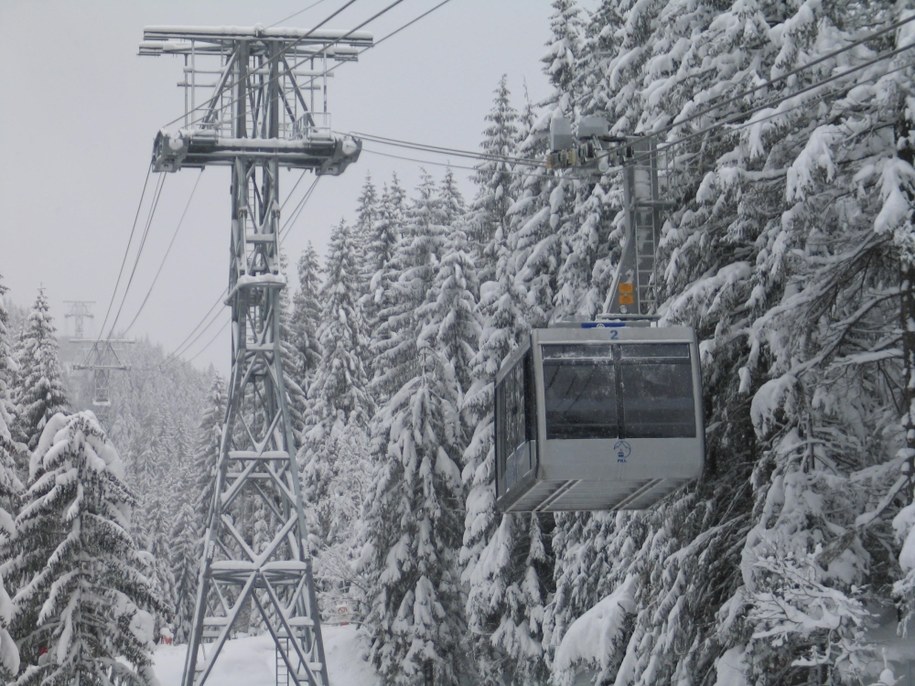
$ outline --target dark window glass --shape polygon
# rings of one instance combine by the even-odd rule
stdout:
[[[544,344],[542,348],[544,360],[561,359],[608,359],[613,357],[613,349],[620,346],[612,344]]]
[[[689,358],[689,348],[688,344],[682,343],[637,343],[635,344],[622,344],[618,346],[624,359],[633,358],[657,358],[661,357],[676,358]]]
[[[591,361],[576,361],[545,359],[543,364],[547,439],[610,438],[619,436],[617,412],[616,370],[611,360]]]
[[[505,382],[504,380],[496,385],[495,394],[495,402],[496,406],[495,411],[496,466],[498,487],[501,493],[505,490],[506,459],[507,459],[505,408]]]
[[[505,379],[506,391],[506,406],[505,410],[506,422],[506,447],[509,454],[525,441],[525,421],[523,365],[519,363],[514,366]]]
[[[681,362],[646,362],[621,364],[624,436],[635,438],[695,437],[696,433],[691,367],[687,358]]]
[[[532,363],[529,353],[510,370],[496,389],[496,408],[497,474],[502,494],[511,487],[532,468],[529,441],[533,439],[535,429],[533,401],[533,376]]]
[[[533,351],[529,349],[524,358],[524,405],[525,439],[528,441],[536,440],[536,427],[537,423],[536,412],[536,393],[533,366]]]

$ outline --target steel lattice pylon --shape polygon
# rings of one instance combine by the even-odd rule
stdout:
[[[310,169],[319,174],[338,174],[360,155],[361,141],[331,134],[326,111],[314,113],[315,80],[327,77],[328,61],[351,60],[373,40],[367,33],[270,29],[148,27],[139,54],[176,54],[184,56],[188,107],[184,128],[173,134],[160,130],[153,149],[153,169],[172,172],[184,167],[229,166],[231,170],[231,243],[228,300],[232,318],[232,369],[213,497],[208,515],[193,626],[183,676],[183,686],[205,684],[227,638],[240,622],[258,618],[276,642],[278,684],[326,686],[328,682],[318,611],[306,541],[302,498],[284,382],[280,343],[280,294],[285,282],[279,271],[279,167]],[[213,95],[199,109],[194,103],[198,77],[216,77]]]

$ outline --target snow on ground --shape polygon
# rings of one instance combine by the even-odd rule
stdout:
[[[275,686],[275,654],[272,640],[268,634],[228,641],[221,652],[213,672],[207,682],[223,686]],[[323,625],[322,629],[330,679],[331,684],[343,686],[379,686],[380,680],[370,665],[361,659],[362,649],[357,638],[357,629],[356,625],[338,626]],[[155,655],[155,672],[162,686],[178,686],[181,682],[181,676],[186,649],[186,645],[174,646],[158,646]]]

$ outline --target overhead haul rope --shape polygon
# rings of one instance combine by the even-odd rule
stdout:
[[[352,35],[403,2],[405,0],[395,0],[387,6],[338,38],[322,41],[321,49],[316,51],[314,55],[303,58],[289,67],[290,72],[321,55],[329,48],[345,40]],[[274,59],[278,59],[294,46],[315,32],[319,27],[315,27],[306,34],[283,48]],[[238,98],[234,94],[222,109],[230,108],[234,110],[234,105],[238,103]],[[356,0],[350,0],[350,2],[319,25],[320,26],[352,4]],[[281,75],[277,75],[265,80],[264,85],[276,83]],[[227,83],[223,92],[233,89],[240,82],[236,81]],[[217,92],[206,104],[207,108],[214,105],[219,94]],[[195,124],[205,119],[206,115],[193,120],[189,124]],[[229,121],[234,123],[241,115],[233,115]],[[165,125],[167,126],[180,120],[184,117],[180,117]],[[317,77],[313,76],[308,84],[313,84]],[[328,69],[324,74],[331,73]]]
[[[223,290],[211,306],[190,332],[163,361],[159,366],[160,368],[177,361],[179,357],[187,352],[218,320],[222,311],[217,309],[223,302],[228,290]],[[321,177],[315,177],[314,181],[305,192],[285,221],[279,232],[280,245],[284,241],[295,222],[312,196]],[[218,338],[218,334],[211,339],[187,362],[194,359],[214,342]],[[295,189],[304,176],[304,172],[289,194],[281,207],[286,205],[290,200]],[[227,321],[219,331],[220,333],[229,325]]]
[[[108,338],[112,337],[115,328],[122,312],[128,294],[137,270],[138,265],[144,249],[149,233],[161,196],[162,190],[165,184],[166,175],[162,174],[157,181],[152,203],[149,209],[146,222],[130,274],[122,296],[121,301],[114,319],[109,329]]]
[[[358,0],[349,0],[344,5],[313,27],[304,35],[298,38],[294,41],[288,44],[277,54],[276,58],[282,57],[290,50],[311,36],[319,29],[356,2]],[[165,123],[161,128],[166,128],[185,119],[188,115],[196,111],[209,108],[215,106],[216,100],[219,95],[217,92],[207,101],[199,105],[170,121]],[[321,44],[325,49],[339,42],[343,37]],[[226,84],[226,90],[231,89],[238,85],[238,81],[233,81]],[[199,118],[190,123],[195,123],[201,121]]]
[[[136,322],[140,315],[143,311],[154,288],[157,282],[174,243],[182,226],[203,174],[205,168],[201,168],[176,227],[172,235],[165,252],[160,262],[154,277],[136,313],[131,321],[124,330],[123,334],[127,334]]]
[[[786,95],[782,95],[747,110],[732,114],[684,137],[664,144],[659,144],[654,152],[639,153],[628,159],[632,162],[648,160],[653,156],[689,142],[729,125],[737,122],[760,111],[771,108],[781,103],[822,87],[827,84],[896,56],[915,47],[915,43],[909,43],[897,49],[881,54],[874,58],[846,70],[823,79]],[[622,152],[629,144],[621,143],[611,150],[602,151],[597,157],[606,157]],[[742,128],[753,125],[765,119],[740,123]],[[887,73],[893,73],[899,70],[913,65],[904,65]],[[775,113],[766,119],[778,116],[786,112]],[[671,131],[670,127],[658,131]],[[834,93],[841,92],[841,88],[834,91]],[[655,132],[646,135],[656,136]]]
[[[146,175],[137,207],[126,247],[122,259],[118,274],[105,317],[99,331],[99,335],[96,341],[96,344],[100,342],[103,337],[103,333],[113,306],[127,260],[139,218],[152,170],[152,164],[150,163]]]

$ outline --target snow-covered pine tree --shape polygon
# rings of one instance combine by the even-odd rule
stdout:
[[[209,512],[213,505],[216,471],[219,458],[223,426],[225,419],[227,400],[225,382],[218,373],[213,375],[206,403],[197,430],[191,479],[194,486],[195,499],[194,508],[198,518],[197,536],[201,541]]]
[[[17,368],[16,391],[13,399],[15,406],[14,432],[16,438],[27,445],[30,450],[34,448],[47,420],[59,411],[65,411],[68,404],[63,384],[59,362],[56,334],[45,291],[41,288],[31,309],[27,323],[16,344],[15,355]],[[27,465],[23,464],[18,466],[23,477],[27,472]]]
[[[311,384],[321,356],[321,349],[317,335],[320,319],[320,305],[319,296],[321,285],[321,268],[316,251],[310,241],[300,257],[297,265],[298,287],[292,299],[292,312],[290,324],[293,344],[296,350],[296,355],[288,366],[284,363],[284,369],[288,368],[291,376],[306,393]]]
[[[368,440],[366,434],[368,421],[373,411],[365,368],[365,328],[358,300],[358,270],[356,248],[350,227],[342,221],[332,233],[326,267],[326,280],[321,293],[323,308],[318,334],[322,349],[322,356],[309,392],[309,414],[302,447],[298,453],[309,534],[316,553],[315,576],[328,582],[320,589],[322,593],[342,594],[349,583],[347,579],[333,578],[329,567],[339,568],[338,559],[352,557],[346,550],[352,544],[353,502],[360,502],[364,494],[350,490],[358,486],[366,468]]]
[[[901,424],[905,433],[905,442],[898,454],[906,480],[909,502],[894,518],[894,529],[900,548],[898,559],[901,573],[893,586],[894,594],[903,611],[903,621],[908,629],[915,618],[915,557],[911,554],[915,547],[915,521],[911,520],[915,512],[915,247],[912,242],[915,231],[915,219],[912,208],[915,191],[912,168],[915,163],[915,117],[909,105],[899,117],[896,126],[898,165],[889,180],[896,182],[885,185],[885,206],[889,209],[895,206],[896,210],[888,214],[885,227],[893,232],[893,241],[898,250],[900,261],[901,285],[900,327],[902,338],[904,381]],[[911,30],[903,29],[897,32],[896,46],[911,40]],[[911,102],[911,93],[907,93],[907,103]],[[912,14],[904,14],[901,18],[909,18]]]
[[[475,294],[480,290],[476,278],[476,270],[470,252],[470,243],[460,224],[455,224],[449,229],[443,255],[426,302],[419,310],[418,315],[423,327],[419,335],[419,346],[433,348],[447,359],[454,371],[460,392],[459,406],[463,404],[463,397],[470,388],[473,376],[473,362],[480,339],[481,327]]]
[[[411,290],[402,280],[402,275],[415,261],[412,249],[412,224],[407,222],[405,194],[395,175],[386,189],[371,251],[375,272],[371,282],[371,298],[367,305],[369,329],[372,335],[369,350],[371,357],[371,392],[378,408],[386,402],[409,377],[411,363],[415,360],[413,349],[416,340],[406,333],[412,330],[415,308],[419,305]]]
[[[462,409],[472,429],[472,437],[465,451],[462,477],[467,493],[463,540],[460,556],[463,582],[469,587],[466,610],[471,633],[470,651],[483,684],[523,683],[528,676],[533,684],[544,678],[544,663],[539,652],[539,628],[523,618],[531,610],[535,616],[541,612],[542,598],[527,605],[520,602],[519,588],[525,579],[525,570],[531,564],[542,564],[539,553],[543,548],[535,542],[530,555],[516,551],[525,551],[526,523],[533,527],[539,525],[537,519],[511,515],[502,517],[495,509],[494,468],[493,381],[501,363],[517,346],[520,339],[528,330],[529,313],[525,303],[525,293],[517,286],[513,269],[512,238],[496,233],[497,252],[496,281],[484,290],[480,305],[484,318],[478,353],[474,359],[474,380],[465,397]],[[532,593],[541,593],[540,581],[549,583],[549,574],[545,572],[539,580],[530,579],[525,588]]]
[[[13,366],[9,348],[7,332],[8,316],[2,299],[7,289],[0,282],[0,560],[4,560],[3,553],[7,540],[15,536],[16,531],[14,519],[18,505],[17,501],[23,487],[15,472],[14,455],[24,450],[23,446],[15,444],[9,430],[11,403],[9,396],[9,384]],[[19,654],[15,643],[9,632],[13,609],[8,592],[4,584],[2,565],[0,565],[0,678],[5,682],[12,679],[19,670]]]
[[[361,310],[358,303],[358,271],[357,254],[351,227],[342,221],[331,234],[326,267],[326,279],[321,292],[322,314],[318,337],[322,350],[322,357],[309,391],[309,397],[315,405],[311,412],[317,412],[316,421],[335,421],[339,410],[345,420],[356,426],[365,425],[372,411],[371,402],[366,390],[368,382],[363,363],[365,357],[365,328]]]
[[[374,239],[374,229],[380,213],[380,199],[370,174],[367,174],[357,201],[356,218],[352,229],[354,242],[357,253],[357,263],[359,267],[359,294],[368,293],[369,283],[375,271],[368,258],[371,251],[371,245]]]
[[[507,234],[508,209],[514,200],[512,195],[514,166],[509,159],[514,155],[518,132],[517,125],[518,113],[512,105],[507,76],[503,74],[495,91],[495,96],[490,111],[485,117],[486,125],[483,131],[483,139],[480,146],[487,159],[477,165],[474,180],[478,190],[470,209],[470,220],[468,229],[474,250],[474,260],[478,267],[478,279],[481,284],[493,280],[497,258],[495,236],[500,230],[503,236]]]
[[[4,303],[4,298],[8,290],[2,283],[2,275],[0,275],[0,415],[5,419],[7,431],[12,431],[11,423],[15,415],[15,406],[13,401],[14,389],[16,378],[16,365],[11,347],[9,314]],[[12,459],[13,453],[11,445],[6,448],[10,450],[6,459]]]
[[[373,340],[370,350],[373,362],[372,390],[379,406],[388,400],[412,376],[415,369],[417,337],[419,333],[417,310],[422,305],[431,286],[444,243],[443,213],[440,195],[430,174],[423,172],[417,194],[406,211],[401,228],[394,244],[393,254],[386,268],[378,272],[373,280],[378,326],[373,331]],[[386,231],[397,230],[396,225],[392,224]],[[374,428],[371,433],[373,440],[376,435]],[[391,219],[398,219],[393,213]]]
[[[460,460],[461,424],[458,411],[460,391],[451,365],[437,349],[422,346],[419,355],[420,370],[380,411],[379,426],[387,428],[384,446],[366,505],[362,567],[366,578],[368,610],[363,629],[370,643],[369,657],[387,685],[428,684],[457,685],[470,676],[457,556],[461,532],[458,505],[461,501]]]
[[[183,643],[189,641],[197,589],[198,573],[201,556],[200,533],[200,513],[196,511],[192,494],[189,489],[183,492],[179,491],[176,508],[170,534],[171,545],[169,551],[168,560],[174,576],[174,594],[172,608],[174,619],[174,638],[176,643]],[[193,483],[193,475],[191,469],[184,469],[182,476],[187,483]]]
[[[286,393],[287,407],[296,443],[301,443],[301,433],[304,427],[306,410],[306,391],[294,370],[303,369],[307,366],[305,359],[301,357],[300,339],[294,325],[294,306],[291,302],[288,288],[280,290],[278,301],[279,313],[279,332],[281,357],[284,373],[284,384]],[[282,274],[286,274],[288,267],[288,259],[284,251],[280,253],[280,269]]]
[[[157,683],[151,669],[152,621],[147,611],[161,607],[140,570],[144,564],[129,531],[130,509],[136,500],[123,481],[124,471],[120,458],[90,411],[67,417],[59,413],[48,420],[31,458],[27,503],[17,518],[17,533],[10,543],[12,555],[3,567],[17,582],[13,627],[20,639],[24,668],[14,683],[18,686],[84,683],[118,683],[145,686]]]
[[[158,492],[154,495],[144,498],[144,508],[135,507],[133,539],[140,550],[144,566],[142,572],[149,582],[151,592],[164,601],[153,617],[154,635],[158,636],[162,628],[174,624],[175,618],[173,605],[176,597],[176,585],[175,568],[171,565],[172,552],[175,541],[170,537],[175,506],[173,500],[179,491],[173,490],[169,493]]]

